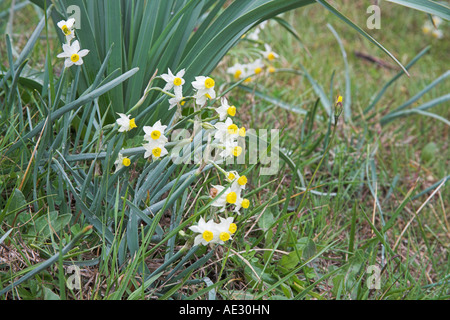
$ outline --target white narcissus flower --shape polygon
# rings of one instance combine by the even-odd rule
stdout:
[[[119,126],[118,132],[126,132],[132,130],[132,129],[137,127],[136,123],[135,122],[135,118],[130,119],[130,115],[126,115],[121,113],[116,113],[121,117],[115,121]]]
[[[225,121],[226,122],[218,122],[213,126],[216,128],[216,132],[214,133],[214,137],[217,143],[226,144],[231,141],[233,141],[238,138],[239,134],[239,129],[237,125],[233,123],[232,119],[228,117]]]
[[[175,91],[175,97],[170,99],[169,100],[169,110],[178,105],[184,105],[184,100],[183,102],[184,96],[183,98],[182,94],[177,94]]]
[[[440,17],[436,16],[432,16],[432,20],[435,27],[438,28],[439,28],[443,21]]]
[[[214,233],[214,237],[213,241],[219,244],[223,244],[227,241],[232,240],[231,235],[235,233],[237,229],[237,227],[233,222],[233,218],[224,219],[220,217],[221,221],[218,225],[216,222],[213,226],[215,231]]]
[[[223,145],[223,150],[219,155],[222,159],[226,159],[232,157],[238,157],[242,154],[243,150],[243,148],[235,143],[235,144],[231,142]]]
[[[196,104],[200,105],[204,105],[206,103],[206,99],[214,99],[216,98],[216,94],[214,89],[215,83],[215,82],[212,78],[203,76],[197,76],[199,77],[195,77],[195,81],[193,82],[192,83],[193,88],[197,90],[196,94],[194,96],[196,100]]]
[[[152,126],[144,126],[143,129],[145,133],[144,139],[148,141],[163,139],[164,143],[167,142],[167,138],[164,135],[164,131],[165,131],[167,127],[166,125],[162,125],[160,120],[159,120]]]
[[[228,68],[227,71],[228,74],[232,74],[235,80],[237,80],[242,79],[245,74],[247,73],[246,67],[247,66],[239,63],[237,63],[231,67]]]
[[[226,219],[219,217],[220,221],[220,222],[218,225],[218,230],[220,230],[223,232],[227,232],[231,235],[233,235],[237,230],[237,226],[234,222],[234,218],[233,217],[229,217]]]
[[[240,197],[239,191],[237,190],[233,190],[229,188],[226,190],[224,186],[218,185],[214,185],[211,187],[213,187],[215,195],[214,197],[211,197],[216,200],[211,204],[211,206],[220,208],[219,212],[223,212],[228,204],[236,204],[237,199]],[[224,191],[225,190],[223,194],[221,194]],[[219,196],[218,196],[220,193],[221,195]]]
[[[66,58],[65,63],[65,67],[68,68],[75,64],[76,65],[81,65],[83,64],[83,60],[82,58],[88,54],[89,50],[86,49],[80,50],[80,45],[77,39],[71,44],[63,44],[63,52],[57,55],[58,58]]]
[[[180,71],[175,75],[174,76],[169,67],[167,74],[162,74],[161,77],[166,83],[165,87],[163,89],[164,91],[168,91],[174,88],[174,92],[176,96],[182,96],[182,86],[184,85],[185,81],[183,77],[185,73],[185,68]]]
[[[270,61],[272,61],[279,57],[279,55],[273,51],[270,45],[266,44],[264,44],[265,49],[266,50],[262,52],[263,56]]]
[[[265,29],[266,25],[268,24],[269,20],[266,20],[262,22],[258,25],[258,28],[262,29],[261,30]]]
[[[161,139],[156,140],[152,140],[145,144],[143,146],[146,152],[145,151],[144,158],[146,159],[153,156],[153,160],[159,159],[159,158],[163,157],[169,153],[165,147],[165,143],[167,140],[166,136],[165,139],[159,138]]]
[[[119,171],[119,170],[125,166],[126,167],[130,166],[131,162],[131,160],[127,157],[123,156],[121,152],[120,154],[119,152],[118,157],[114,164],[116,165],[116,169],[115,172]]]
[[[225,173],[226,175],[226,180],[231,183],[231,182],[235,181],[238,176],[239,178],[239,173],[238,175],[237,171],[232,171]]]
[[[422,29],[422,30],[424,34],[428,34],[434,29],[434,25],[429,21],[426,21],[423,26]]]
[[[206,103],[208,98],[209,99],[215,99],[215,91],[213,95],[208,94],[210,93],[205,94],[200,91],[198,91],[194,94],[193,98],[195,99],[195,103],[200,106],[204,106]]]
[[[264,64],[261,59],[258,59],[253,62],[247,65],[247,69],[249,70],[249,73],[260,74],[263,70]]]
[[[238,197],[236,201],[235,207],[233,211],[240,215],[240,209],[242,208],[247,209],[250,205],[250,204],[249,200],[244,198]]]
[[[256,27],[258,28],[255,28],[252,32],[247,35],[247,39],[253,40],[254,41],[258,41],[259,39],[260,28]]]
[[[227,99],[226,98],[222,98],[221,101],[221,106],[217,108],[216,107],[216,111],[219,115],[219,119],[220,121],[224,121],[228,116],[234,117],[236,114],[236,107],[234,106],[230,106]]]
[[[199,218],[199,222],[195,225],[188,228],[195,233],[199,233],[200,234],[196,236],[194,240],[194,246],[201,244],[206,246],[207,244],[216,242],[214,240],[216,239],[215,234],[217,231],[217,229],[212,220],[209,220],[207,223],[203,218]]]
[[[74,33],[74,29],[75,19],[73,18],[71,18],[67,20],[68,21],[62,20],[57,23],[57,25],[62,31],[66,37],[67,42],[70,43],[73,38],[75,37]]]
[[[443,31],[439,29],[434,29],[431,34],[432,34],[433,37],[437,39],[442,39],[443,37]]]
[[[239,176],[239,174],[235,173],[234,174],[234,178],[232,182],[231,189],[235,191],[240,194],[241,190],[245,190],[248,180],[246,176],[244,174],[243,176]]]

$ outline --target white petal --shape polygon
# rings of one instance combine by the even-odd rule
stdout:
[[[83,57],[87,55],[90,51],[91,50],[85,49],[84,49],[80,51],[79,50],[78,55],[81,57]]]
[[[202,232],[198,226],[195,225],[188,228],[195,233],[200,233]]]
[[[182,96],[182,86],[175,86],[174,89],[175,95],[178,96]]]
[[[73,26],[75,22],[75,19],[73,18],[71,18],[67,20],[66,24],[69,29],[71,29]]]
[[[80,45],[78,40],[75,40],[71,46],[72,50],[76,52],[80,51]]]
[[[169,82],[171,82],[171,79],[169,75],[167,74],[163,74],[160,76],[164,81]]]
[[[178,77],[182,78],[183,77],[185,73],[185,69],[183,69],[179,71],[176,75],[176,77]]]
[[[66,58],[70,57],[67,53],[63,52],[59,54],[58,53],[57,58]]]
[[[77,62],[75,62],[75,65],[82,65],[83,63],[83,58],[82,60],[81,56]]]
[[[194,246],[197,246],[202,243],[203,240],[202,235],[199,235],[195,237],[194,242]]]
[[[70,68],[74,63],[70,60],[72,59],[66,59],[65,62],[65,67],[68,68]]]
[[[172,82],[167,82],[164,88],[163,87],[163,91],[168,91],[172,89],[174,85],[173,84]]]

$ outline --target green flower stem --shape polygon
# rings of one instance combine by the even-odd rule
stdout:
[[[146,90],[144,94],[140,100],[125,114],[129,115],[130,114],[139,108],[145,101],[148,95],[152,90],[159,91],[173,98],[175,98],[175,95],[168,92],[158,87],[153,87],[146,89]]]

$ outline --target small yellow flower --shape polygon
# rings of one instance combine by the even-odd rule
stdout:
[[[243,199],[241,206],[245,209],[248,209],[250,205],[250,201],[247,199]]]
[[[231,223],[229,227],[229,231],[232,235],[233,234],[237,231],[237,225],[235,223]]]

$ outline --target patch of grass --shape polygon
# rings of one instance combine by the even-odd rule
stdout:
[[[284,18],[300,33],[301,45],[279,25],[272,23],[260,33],[260,39],[270,44],[282,57],[276,67],[300,70],[302,64],[327,93],[332,89],[331,99],[345,91],[345,67],[337,41],[325,24],[330,23],[340,35],[347,53],[350,69],[352,100],[352,121],[339,121],[337,134],[330,153],[314,178],[312,185],[322,192],[333,192],[335,196],[308,195],[303,208],[299,212],[291,208],[295,214],[282,212],[283,205],[274,206],[264,216],[282,221],[264,235],[270,241],[257,243],[263,248],[274,246],[288,255],[274,254],[267,260],[268,255],[252,256],[252,261],[270,276],[278,278],[283,276],[283,262],[291,267],[298,264],[295,240],[313,239],[316,248],[322,248],[335,240],[339,240],[328,254],[308,266],[312,273],[308,282],[308,268],[300,271],[303,287],[314,282],[306,297],[317,298],[312,292],[324,298],[339,299],[439,299],[447,296],[449,230],[448,225],[448,188],[446,184],[441,186],[433,198],[427,199],[438,186],[418,197],[413,197],[448,176],[449,159],[448,142],[441,138],[448,135],[448,125],[419,115],[400,119],[385,126],[379,124],[381,117],[413,96],[446,71],[448,41],[435,39],[423,34],[421,28],[428,15],[411,10],[406,10],[384,2],[381,6],[382,26],[380,30],[367,30],[405,65],[427,45],[431,45],[431,50],[410,69],[410,77],[403,76],[390,88],[370,114],[363,114],[373,96],[399,71],[385,55],[355,33],[348,30],[345,24],[319,6],[314,6],[285,14]],[[272,127],[282,129],[281,144],[289,154],[299,170],[305,173],[305,181],[309,182],[327,143],[322,138],[329,130],[327,121],[308,122],[308,117],[285,110],[249,92],[241,91],[230,96],[231,101],[245,110],[246,116],[241,119],[250,127]],[[311,111],[317,98],[306,78],[295,74],[282,72],[259,79],[254,85],[267,96],[279,99],[287,104]],[[284,166],[271,186],[259,194],[257,198],[278,200],[301,191],[299,183],[288,166]],[[345,1],[338,8],[361,26],[365,26],[367,3]],[[382,269],[382,290],[368,290],[364,283],[368,279],[367,266],[375,265]],[[417,104],[447,94],[447,85],[443,83],[426,94]],[[287,298],[293,298],[298,287],[294,276],[282,286]],[[358,57],[358,52],[383,61],[393,69],[383,67]],[[432,161],[423,161],[423,149],[431,142],[437,143],[432,152]],[[437,114],[448,119],[450,115],[445,103],[432,110]],[[317,115],[328,118],[320,106]],[[224,75],[226,63],[216,76]],[[251,44],[241,43],[239,52]],[[313,281],[328,276],[322,284]],[[254,175],[253,179],[270,181]],[[279,237],[271,238],[272,231]],[[387,222],[390,229],[383,230]],[[303,49],[304,44],[311,55]]]

